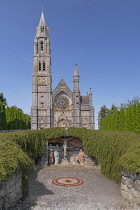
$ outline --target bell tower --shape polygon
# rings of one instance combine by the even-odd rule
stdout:
[[[50,45],[49,30],[47,26],[46,25],[43,10],[42,12],[39,24],[36,29],[36,33],[34,41],[33,71],[32,88],[32,98],[31,119],[31,130],[35,130],[52,127],[52,85],[51,64],[51,56]]]

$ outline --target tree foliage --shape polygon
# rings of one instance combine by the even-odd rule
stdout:
[[[0,130],[7,130],[24,129],[29,129],[30,127],[30,116],[28,114],[24,114],[22,110],[23,109],[18,108],[15,106],[8,107],[7,104],[6,97],[5,99],[3,93],[0,93]]]
[[[117,110],[115,107],[115,112],[107,112],[109,113],[107,116],[100,118],[100,130],[125,131],[132,131],[138,133],[140,133],[140,99],[137,97],[132,100],[133,101],[127,101],[129,102],[125,104],[121,104],[121,105]]]
[[[99,113],[98,114],[98,125],[100,129],[101,120],[103,119],[103,118],[108,116],[109,112],[109,109],[105,106],[107,105],[103,105],[100,109]]]
[[[0,102],[1,102],[6,106],[7,105],[7,101],[5,97],[4,99],[4,94],[2,93],[0,93]]]
[[[22,110],[23,109],[18,108],[15,106],[9,107],[7,106],[6,110],[6,114],[7,126],[8,130],[21,129],[29,129],[30,127],[30,118],[28,114],[24,114]]]
[[[0,130],[6,130],[7,128],[7,124],[6,115],[5,106],[1,101],[0,103]]]

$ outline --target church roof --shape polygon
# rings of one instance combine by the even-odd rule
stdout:
[[[84,104],[89,104],[89,96],[81,96],[81,102],[82,106]]]
[[[72,98],[72,92],[64,80],[63,78],[56,87],[53,92],[53,95],[56,96],[59,92],[63,91],[70,95]]]

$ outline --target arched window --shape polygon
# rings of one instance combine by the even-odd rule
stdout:
[[[45,61],[43,61],[43,71],[47,70],[46,69]]]
[[[39,71],[41,71],[41,62],[39,60]]]
[[[43,41],[40,42],[41,46],[41,51],[43,51]]]

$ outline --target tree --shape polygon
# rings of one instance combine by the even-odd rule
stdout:
[[[109,114],[113,114],[117,112],[119,109],[118,107],[113,104],[112,105],[111,109],[109,109]]]
[[[135,104],[136,105],[138,105],[139,101],[140,103],[140,98],[139,97],[135,97],[131,100],[132,101],[128,100],[127,106],[131,106]]]
[[[7,122],[8,130],[21,129],[29,129],[30,127],[30,116],[26,114],[23,113],[22,109],[18,108],[15,106],[8,107],[7,105],[6,112]]]
[[[4,94],[2,93],[0,93],[0,102],[1,102],[6,106],[7,105],[7,101],[5,97],[4,99]]]
[[[105,106],[107,105],[103,105],[100,109],[98,116],[98,126],[100,129],[100,125],[103,118],[108,116],[109,114],[109,109]]]
[[[111,108],[111,109],[106,108],[105,106],[101,107],[101,109],[99,113],[99,121],[100,129],[103,130],[110,130],[127,131],[131,131],[136,133],[140,133],[140,98],[138,97],[136,97],[131,100],[130,102],[128,99],[128,102],[120,105],[120,107],[117,107],[113,104]]]
[[[7,128],[6,115],[5,109],[5,105],[1,102],[0,103],[0,130],[6,130]]]

